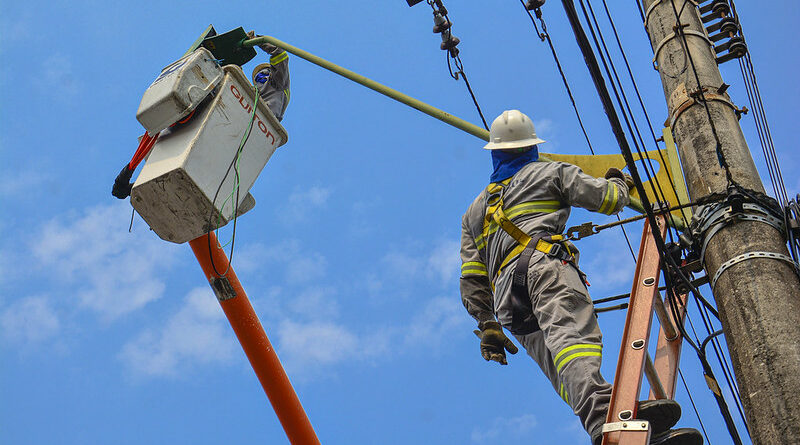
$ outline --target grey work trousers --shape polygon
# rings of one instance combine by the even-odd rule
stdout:
[[[549,256],[539,254],[532,258],[528,273],[528,285],[533,311],[542,330],[529,334],[515,336],[549,379],[556,391],[580,419],[587,433],[593,437],[599,434],[607,413],[612,387],[602,376],[600,372],[602,357],[602,337],[588,292],[576,269],[571,265]]]

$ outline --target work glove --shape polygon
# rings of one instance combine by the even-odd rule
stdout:
[[[472,331],[481,339],[480,348],[482,357],[487,361],[495,361],[503,365],[507,365],[505,350],[515,355],[519,350],[504,333],[499,323],[495,321],[479,322],[479,330]]]
[[[612,167],[607,171],[605,175],[605,179],[617,178],[623,180],[629,190],[632,190],[635,184],[632,177],[618,169]]]
[[[129,169],[129,165],[125,163],[125,165],[115,180],[112,189],[112,195],[120,199],[124,199],[130,196],[133,184],[129,182],[133,174],[133,170]]]
[[[278,47],[269,43],[263,43],[256,46],[260,47],[259,48],[273,56],[283,50]],[[257,38],[258,37],[262,37],[262,35],[255,34],[255,30],[248,32],[247,35],[249,39]]]

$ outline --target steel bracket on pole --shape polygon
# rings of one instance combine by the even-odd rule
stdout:
[[[654,56],[652,60],[653,68],[657,71],[659,70],[659,66],[657,59],[661,50],[669,41],[682,35],[693,35],[704,40],[709,44],[709,48],[716,58],[716,54],[713,49],[714,47],[713,43],[706,34],[706,33],[694,30],[682,30],[679,32],[676,30],[669,34],[660,41],[654,51]],[[686,51],[688,51],[687,47]]]
[[[727,261],[720,266],[710,281],[710,285],[713,291],[716,283],[723,273],[731,267],[739,263],[749,260],[759,258],[763,258],[781,260],[788,262],[794,266],[796,272],[800,273],[800,269],[797,263],[795,263],[794,259],[786,255],[772,252],[756,251],[752,252],[748,252],[737,256]]]
[[[650,16],[651,12],[665,0],[658,0],[650,5],[647,10],[645,14],[645,22],[644,20],[645,29],[648,29]],[[689,3],[693,4],[695,8],[699,8],[699,4],[698,4],[697,0],[685,0]]]

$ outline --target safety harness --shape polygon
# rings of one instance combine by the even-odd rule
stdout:
[[[517,257],[517,261],[512,277],[511,295],[512,305],[512,325],[510,331],[518,335],[525,335],[540,330],[538,322],[533,314],[528,286],[527,273],[529,264],[534,251],[539,251],[571,265],[577,269],[583,280],[583,275],[574,263],[574,257],[567,246],[562,242],[566,240],[563,235],[542,231],[529,235],[512,222],[503,209],[503,196],[506,186],[510,183],[511,177],[501,182],[491,183],[487,188],[486,210],[481,237],[486,240],[491,231],[490,227],[493,222],[499,226],[503,231],[516,240],[518,244],[503,260],[496,274],[495,280],[507,265]],[[553,201],[533,201],[525,204],[543,213],[555,211],[561,205],[555,206]],[[494,279],[490,281],[494,289]]]

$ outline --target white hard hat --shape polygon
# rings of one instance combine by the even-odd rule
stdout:
[[[533,123],[529,117],[518,110],[507,110],[495,119],[491,125],[489,143],[484,146],[484,149],[496,150],[522,148],[532,146],[546,141],[537,137]]]
[[[272,65],[269,63],[262,63],[258,65],[253,69],[252,76],[251,76],[253,83],[256,83],[255,79],[257,74],[261,71],[266,69],[270,67]]]

